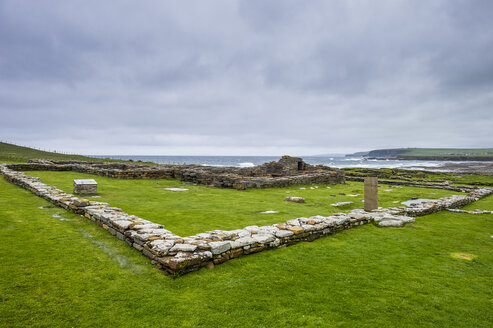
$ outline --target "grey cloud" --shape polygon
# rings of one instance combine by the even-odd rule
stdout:
[[[91,1],[0,1],[0,139],[46,145],[72,151],[108,152],[205,153],[229,154],[283,152],[302,154],[401,146],[490,146],[490,137],[493,72],[492,48],[493,6],[489,1],[442,1],[426,2],[404,1],[309,1],[218,1],[180,3],[164,1],[110,3]]]

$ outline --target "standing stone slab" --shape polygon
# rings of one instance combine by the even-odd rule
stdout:
[[[377,177],[365,177],[364,180],[364,210],[366,211],[370,211],[374,210],[378,208],[378,181]]]
[[[97,182],[93,179],[75,179],[77,180],[73,180],[74,186],[73,193],[76,194],[97,194]]]

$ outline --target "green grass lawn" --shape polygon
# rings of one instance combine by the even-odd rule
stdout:
[[[493,202],[488,199],[492,197],[490,197],[488,198],[482,199],[476,202],[475,202],[463,207],[462,209],[465,210],[475,210],[477,209],[489,211],[493,211]]]
[[[217,266],[212,270],[203,269],[174,279],[149,264],[149,260],[89,220],[58,208],[40,209],[50,203],[0,178],[0,327],[411,327],[490,327],[493,320],[493,217],[443,212],[421,218],[403,228],[379,228],[373,225],[367,225],[314,241],[248,256]],[[132,187],[136,196],[139,188],[149,188],[154,181],[116,181],[113,187],[98,176],[103,194],[117,193],[118,185]],[[169,204],[170,197],[161,201],[164,207],[172,208]],[[493,203],[491,196],[482,201],[485,205]],[[473,260],[464,259],[468,254],[476,256]],[[168,181],[170,185],[182,185],[176,181]],[[350,184],[349,188],[359,188],[358,184]]]
[[[185,236],[216,229],[227,230],[243,228],[249,225],[269,225],[300,217],[307,217],[317,215],[327,215],[356,208],[363,208],[363,182],[349,182],[343,185],[311,185],[297,185],[284,188],[251,189],[243,191],[210,187],[182,182],[178,180],[121,180],[74,172],[29,171],[25,174],[40,177],[44,183],[57,187],[71,194],[73,187],[73,179],[94,178],[98,183],[98,190],[101,197],[94,200],[107,202],[113,206],[120,207],[126,212],[164,225],[175,234]],[[380,205],[386,207],[399,206],[399,202],[411,199],[411,197],[426,198],[438,198],[460,193],[443,190],[407,187],[398,188],[382,185],[379,189],[379,197]],[[301,196],[307,200],[304,204],[292,203],[284,201],[285,196]],[[343,201],[353,201],[354,204],[336,208],[330,204]],[[188,191],[168,191],[163,188],[178,187],[188,189]],[[280,211],[276,214],[265,214],[259,213],[267,210]],[[357,197],[347,196],[361,194]]]

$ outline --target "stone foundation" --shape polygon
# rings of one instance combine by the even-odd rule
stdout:
[[[320,165],[314,166],[305,163],[299,158],[284,156],[277,162],[272,162],[249,168],[223,167],[215,167],[195,165],[157,166],[149,166],[121,163],[110,163],[62,161],[31,160],[25,164],[12,164],[7,167],[16,171],[31,171],[35,170],[48,171],[71,171],[121,179],[160,179],[175,178],[185,182],[200,184],[223,188],[233,188],[239,190],[254,188],[285,187],[294,184],[338,184],[345,183],[345,173],[341,170]]]
[[[23,173],[11,170],[5,165],[0,165],[0,171],[8,181],[22,187],[60,207],[82,215],[96,223],[118,238],[148,257],[160,268],[171,274],[190,272],[205,266],[212,266],[242,256],[270,249],[288,246],[301,241],[309,241],[347,229],[375,221],[380,226],[402,226],[406,223],[415,221],[412,216],[425,215],[445,209],[463,206],[493,193],[493,189],[476,189],[466,196],[450,196],[411,207],[399,207],[379,209],[369,212],[361,210],[348,213],[338,213],[327,217],[321,216],[295,219],[269,226],[250,226],[232,231],[214,230],[186,237],[182,237],[174,234],[163,226],[127,213],[106,203],[91,201],[72,196],[56,188],[42,183],[39,178],[27,176]]]
[[[382,180],[378,179],[378,184],[396,185],[403,186],[417,187],[422,188],[441,189],[462,192],[469,192],[477,189],[477,187],[461,186],[455,186],[448,183],[419,183],[411,181],[404,181]],[[364,177],[346,176],[346,181],[351,181],[364,182]]]

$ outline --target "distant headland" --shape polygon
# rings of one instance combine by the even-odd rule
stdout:
[[[380,149],[363,152],[358,152],[346,155],[346,157],[362,157],[374,159],[385,159],[408,160],[427,160],[450,161],[493,161],[493,148],[473,148],[469,149],[463,148],[394,148],[392,149]]]

